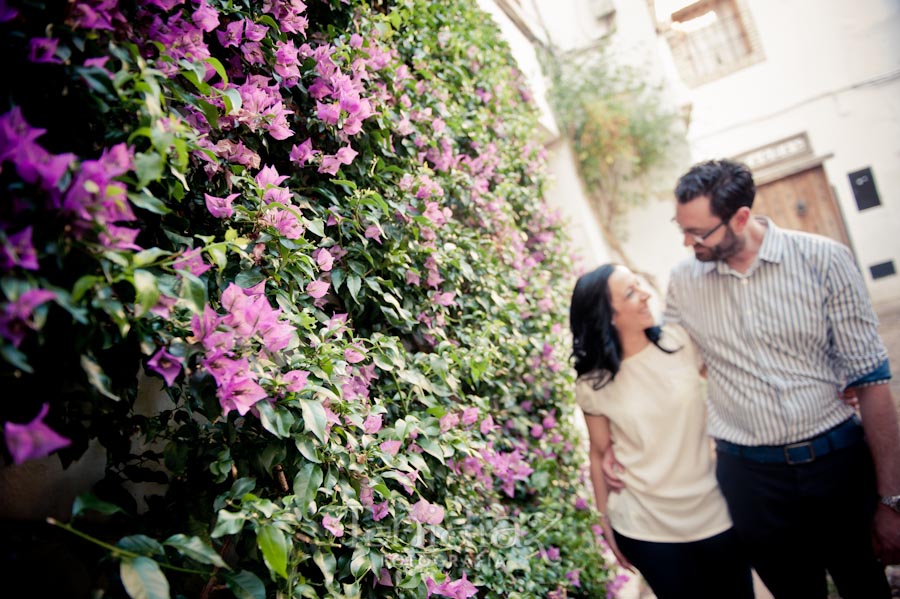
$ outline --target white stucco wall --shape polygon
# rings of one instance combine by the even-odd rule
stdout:
[[[806,132],[816,155],[834,155],[823,164],[838,201],[871,296],[875,304],[900,301],[900,274],[875,280],[870,277],[869,266],[891,260],[900,272],[900,57],[900,3],[893,0],[861,0],[852,3],[829,0],[783,0],[779,2],[747,2],[761,41],[765,59],[757,64],[689,91],[694,115],[689,132],[692,160],[736,155],[797,133]],[[862,212],[858,211],[847,174],[865,167],[872,167],[882,205]]]

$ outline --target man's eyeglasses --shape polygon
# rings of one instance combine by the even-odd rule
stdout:
[[[690,237],[695,243],[699,244],[703,244],[705,240],[715,233],[721,227],[727,223],[723,219],[720,223],[705,233],[701,234],[690,233],[680,229],[681,233]],[[672,221],[677,225],[677,223],[673,217]]]

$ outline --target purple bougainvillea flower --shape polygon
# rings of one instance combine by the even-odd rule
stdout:
[[[324,515],[322,523],[323,527],[333,534],[337,538],[344,536],[344,530],[340,519],[328,515]]]
[[[180,358],[171,354],[164,347],[159,349],[147,363],[148,368],[162,377],[165,381],[168,387],[172,386],[176,378],[182,369],[182,363]]]
[[[380,413],[376,415],[369,415],[365,420],[363,424],[363,431],[368,434],[376,434],[381,430],[383,425],[382,421],[383,417]]]
[[[388,440],[380,444],[379,448],[385,453],[392,456],[396,455],[400,448],[402,443],[398,440]]]
[[[347,362],[354,364],[361,362],[365,359],[365,355],[359,351],[351,347],[347,347],[344,352],[344,357]]]
[[[37,330],[37,325],[32,317],[34,310],[43,303],[55,299],[56,295],[51,291],[39,289],[33,289],[23,293],[15,300],[4,305],[0,311],[0,335],[10,341],[15,347],[19,347],[24,339],[27,329]]]
[[[226,218],[231,217],[234,213],[232,206],[232,201],[241,195],[238,193],[230,194],[224,198],[217,197],[204,193],[205,202],[208,210],[215,218]]]
[[[19,14],[17,9],[7,6],[6,0],[0,0],[0,23],[4,23],[13,20]]]
[[[327,248],[318,248],[313,254],[317,264],[321,270],[326,272],[332,270],[334,262],[334,258]]]
[[[375,241],[379,244],[382,244],[382,238],[381,240],[382,231],[378,224],[372,224],[366,228],[364,236]]]
[[[315,153],[312,147],[312,142],[309,138],[299,145],[293,145],[291,149],[289,157],[291,161],[296,163],[300,166],[302,166],[312,158],[315,154]]]
[[[45,403],[35,418],[27,424],[17,424],[9,421],[4,424],[4,432],[6,443],[15,464],[21,464],[26,461],[44,457],[59,449],[70,445],[71,441],[48,427],[43,421],[49,411],[49,404]]]
[[[0,268],[5,271],[15,267],[19,267],[26,270],[38,270],[38,266],[37,254],[32,242],[32,227],[28,226],[19,232],[9,236],[6,243],[0,249]]]
[[[200,276],[212,267],[203,260],[201,252],[201,248],[195,248],[190,250],[185,251],[182,256],[173,262],[173,268],[177,270],[189,271],[193,276]]]
[[[59,40],[55,38],[32,38],[29,42],[29,53],[28,60],[34,63],[40,63],[63,64],[62,60],[54,55],[58,46]]]
[[[328,291],[330,286],[328,282],[320,280],[316,280],[309,283],[306,288],[307,293],[312,297],[316,299],[322,298]]]
[[[410,516],[414,521],[422,523],[435,525],[439,524],[443,521],[445,513],[444,508],[439,505],[431,503],[424,499],[421,499],[413,505],[410,511]]]
[[[389,511],[389,505],[387,501],[381,503],[377,503],[372,506],[372,516],[374,521],[380,521],[388,515]]]
[[[310,373],[304,370],[297,369],[288,372],[284,374],[283,379],[286,384],[286,390],[293,392],[298,392],[305,388],[307,384],[308,377]]]

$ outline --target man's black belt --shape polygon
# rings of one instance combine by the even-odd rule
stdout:
[[[862,426],[858,418],[854,416],[844,422],[812,438],[794,443],[776,446],[743,446],[719,439],[715,441],[718,451],[761,463],[777,463],[793,465],[809,463],[834,451],[846,448],[862,442],[864,438]]]

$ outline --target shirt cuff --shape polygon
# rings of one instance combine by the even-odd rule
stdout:
[[[847,388],[854,387],[865,387],[885,383],[892,378],[890,367],[889,360],[885,359],[879,366],[869,373],[855,380],[847,385]]]

